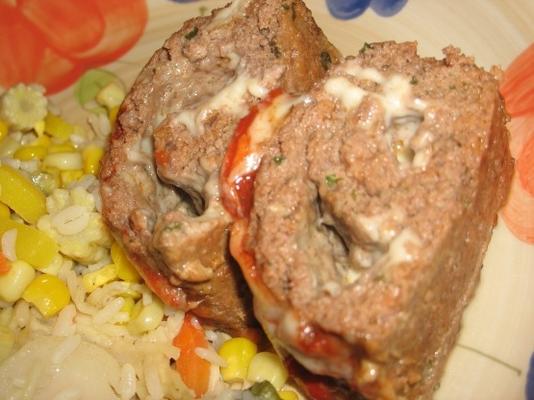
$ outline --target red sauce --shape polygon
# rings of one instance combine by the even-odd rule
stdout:
[[[252,107],[248,115],[240,120],[235,130],[234,135],[228,146],[223,163],[221,171],[221,198],[224,208],[235,218],[246,218],[249,216],[253,200],[253,190],[256,171],[250,171],[245,174],[239,176],[233,180],[229,181],[232,171],[254,150],[250,148],[251,138],[251,134],[250,129],[259,112],[271,105],[277,97],[283,93],[282,89],[278,88],[271,91],[263,101]]]
[[[163,150],[155,150],[154,153],[154,158],[156,162],[156,164],[164,167],[168,165],[170,160],[169,159],[169,154]]]

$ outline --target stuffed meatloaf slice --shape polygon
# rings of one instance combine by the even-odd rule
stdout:
[[[333,68],[325,79],[292,111],[275,134],[256,174],[250,218],[234,224],[230,249],[239,262],[253,293],[255,314],[278,350],[315,374],[330,376],[369,399],[411,399],[430,398],[459,330],[462,313],[478,281],[483,258],[500,207],[507,196],[512,170],[505,113],[498,89],[498,69],[486,72],[454,48],[444,49],[445,59],[419,58],[415,43],[383,43],[366,45],[358,55]],[[337,398],[340,392],[313,384],[308,389],[313,398]]]
[[[181,309],[193,309],[196,314],[218,327],[234,332],[246,327],[251,321],[243,297],[246,287],[227,258],[227,227],[232,220],[220,204],[218,192],[218,174],[227,143],[240,119],[247,114],[250,107],[268,95],[271,90],[281,87],[288,92],[298,94],[309,89],[338,58],[338,52],[327,40],[313,20],[310,12],[300,0],[237,0],[224,8],[216,10],[209,16],[188,20],[153,56],[141,72],[121,107],[107,153],[103,161],[101,176],[104,218],[150,287],[168,304]]]

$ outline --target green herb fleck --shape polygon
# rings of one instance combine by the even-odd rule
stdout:
[[[285,157],[284,156],[280,154],[281,155],[277,155],[273,157],[273,160],[275,164],[280,165],[281,165],[281,164],[285,159]]]
[[[200,17],[201,16],[207,15],[206,14],[208,10],[209,9],[205,6],[200,6],[198,10],[199,10]]]
[[[191,31],[186,34],[185,37],[188,40],[190,40],[195,37],[198,33],[198,27],[194,27]]]
[[[279,400],[281,399],[276,390],[274,386],[268,381],[261,381],[263,382],[258,382],[253,385],[249,390],[252,395],[259,400],[259,399],[264,400]]]
[[[174,222],[168,225],[164,228],[164,231],[167,231],[178,230],[182,228],[182,224],[179,222]]]
[[[341,178],[337,177],[335,174],[333,174],[325,176],[325,181],[326,185],[330,187],[334,187]]]
[[[288,11],[290,8],[291,7],[287,4],[283,3],[282,6],[284,10]]]
[[[414,76],[413,75],[410,81],[410,84],[414,85],[418,84],[418,79]]]
[[[364,54],[368,49],[373,49],[373,45],[372,45],[367,42],[365,42],[361,49],[359,51],[360,54]]]
[[[328,70],[330,67],[332,63],[332,60],[330,55],[327,51],[323,51],[320,55],[321,63],[322,67],[326,70]]]

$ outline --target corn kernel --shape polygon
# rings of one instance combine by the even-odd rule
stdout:
[[[49,317],[55,315],[67,305],[70,303],[70,295],[67,287],[65,283],[54,275],[43,274],[36,277],[25,290],[22,296],[23,299],[32,304],[39,310],[44,317]]]
[[[45,130],[49,135],[62,141],[66,141],[74,131],[74,126],[70,124],[65,121],[60,117],[50,113],[48,113],[45,119]]]
[[[36,134],[40,137],[44,136],[45,126],[45,122],[44,120],[40,120],[34,124],[33,128]]]
[[[134,299],[132,297],[128,296],[121,296],[124,300],[124,304],[120,311],[125,313],[129,316],[126,322],[130,320],[131,320],[135,303]]]
[[[270,352],[260,352],[253,357],[250,363],[248,371],[247,379],[252,382],[257,382],[268,381],[278,390],[280,390],[287,380],[288,376],[287,370],[277,355]]]
[[[84,173],[83,170],[79,169],[77,170],[61,171],[60,173],[60,177],[61,187],[66,187],[71,183],[76,181],[82,177]]]
[[[17,150],[20,145],[18,141],[16,141],[13,137],[9,136],[7,136],[0,141],[0,157],[11,157],[16,150]]]
[[[9,328],[4,326],[0,326],[0,363],[6,359],[10,354],[14,346],[15,342],[15,336],[13,332]]]
[[[100,161],[104,153],[103,148],[95,145],[90,145],[84,149],[82,154],[84,162],[84,173],[89,174],[97,175],[99,171],[100,167]]]
[[[47,152],[46,148],[42,146],[30,145],[26,146],[22,146],[16,150],[13,156],[16,159],[23,161],[33,160],[37,159],[38,160],[42,160],[46,156]]]
[[[221,368],[221,374],[224,381],[229,383],[242,382],[246,379],[250,363],[257,351],[257,347],[255,343],[245,338],[239,337],[237,338],[233,338],[223,343],[218,352],[218,353],[226,362],[228,366]]]
[[[77,152],[63,152],[59,153],[55,153],[49,154],[43,159],[43,163],[44,167],[54,167],[62,171],[67,170],[79,170],[83,168],[83,164],[81,154]]]
[[[154,299],[151,303],[143,307],[142,306],[142,300],[138,301],[133,308],[130,322],[128,324],[129,331],[133,334],[141,334],[152,330],[158,327],[162,320],[164,315],[163,310],[163,305],[158,300]],[[142,307],[139,312],[138,311],[140,306]]]
[[[37,268],[45,267],[51,263],[54,258],[58,253],[58,244],[45,233],[31,226],[19,223],[8,218],[0,218],[0,237],[6,231],[12,229],[17,229],[17,235],[15,248],[18,259],[25,261]]]
[[[97,270],[90,272],[82,276],[82,282],[85,289],[89,294],[99,287],[109,282],[113,281],[117,279],[117,268],[115,264],[109,264]]]
[[[32,142],[31,143],[32,146],[41,146],[47,148],[51,145],[51,140],[49,136],[44,134],[39,136]]]
[[[63,256],[62,255],[58,253],[47,266],[41,267],[36,267],[36,269],[43,273],[51,275],[57,275],[63,264],[64,260]]]
[[[4,120],[0,119],[0,140],[2,140],[7,134],[9,129],[8,128],[8,124]]]
[[[76,149],[73,144],[69,142],[64,142],[66,143],[58,143],[50,144],[49,148],[48,149],[49,154],[74,152],[77,150]]]
[[[110,82],[100,90],[97,94],[95,99],[100,105],[105,106],[108,110],[121,104],[125,96],[125,93],[121,86],[120,86],[115,82]]]
[[[281,390],[283,391],[279,391],[278,394],[281,400],[299,400],[298,394],[296,392],[288,390]]]
[[[9,218],[11,213],[10,208],[4,204],[0,202],[0,218]]]
[[[0,276],[0,299],[9,302],[14,302],[21,298],[23,292],[35,277],[35,271],[32,266],[25,262],[20,260],[17,260],[12,263],[9,271],[5,274]]]
[[[134,266],[129,260],[123,250],[117,242],[114,242],[111,247],[111,257],[114,263],[117,267],[117,274],[119,278],[125,281],[130,282],[140,282],[141,278]]]
[[[0,201],[7,205],[26,221],[33,224],[46,212],[45,197],[43,193],[26,177],[16,170],[3,164],[0,168]]]

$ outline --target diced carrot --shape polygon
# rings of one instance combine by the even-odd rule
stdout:
[[[534,112],[534,44],[532,44],[519,55],[505,71],[504,78],[500,89],[501,93],[505,99],[506,110],[514,117]]]
[[[7,273],[11,269],[11,265],[2,252],[0,252],[0,275],[3,275]]]
[[[176,363],[176,368],[186,386],[192,390],[198,398],[206,393],[209,384],[210,372],[210,363],[196,355],[195,348],[208,348],[208,343],[201,328],[199,326],[195,318],[189,314],[186,314],[180,331],[173,341],[173,345],[180,349],[180,355]]]

